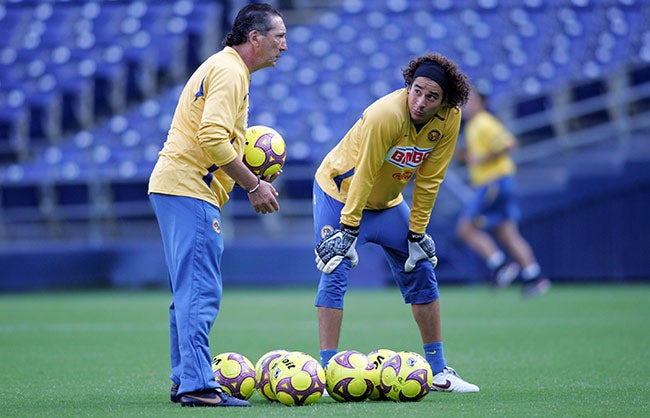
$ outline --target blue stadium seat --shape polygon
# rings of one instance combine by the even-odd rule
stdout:
[[[92,33],[96,39],[96,43],[100,45],[109,45],[114,43],[121,35],[121,25],[127,16],[127,9],[123,3],[119,2],[103,2],[97,3],[97,10],[93,13],[92,24]]]
[[[206,58],[215,52],[222,40],[226,17],[224,13],[224,6],[218,2],[204,1],[198,2],[194,2],[186,0],[180,0],[175,3],[174,7],[175,15],[186,18],[188,39],[188,60],[187,65],[189,70],[193,70]]]
[[[4,4],[0,4],[0,47],[10,46],[14,46],[21,42],[24,36],[31,19],[31,10],[21,7],[12,7]]]
[[[88,209],[91,203],[91,199],[89,185],[87,182],[58,182],[55,187],[56,199],[56,206],[62,206],[64,211],[69,211],[71,207],[80,207],[86,209]]]
[[[272,125],[285,136],[291,158],[288,166],[317,162],[359,117],[363,109],[380,96],[403,85],[400,67],[417,54],[434,50],[450,57],[496,101],[517,99],[517,116],[536,115],[554,106],[549,93],[561,83],[585,82],[570,92],[574,100],[586,100],[604,87],[597,84],[601,76],[619,70],[621,66],[650,63],[649,4],[639,0],[576,1],[524,0],[434,0],[426,2],[345,0],[340,10],[322,12],[315,23],[303,23],[290,29],[289,50],[273,70],[253,74],[249,122]],[[184,78],[207,56],[219,49],[224,27],[228,24],[227,7],[223,2],[178,0],[171,2],[9,2],[0,4],[0,154],[13,161],[22,157],[23,183],[33,182],[46,175],[63,184],[59,201],[73,206],[87,201],[86,180],[109,179],[122,208],[144,207],[139,194],[164,141]],[[535,141],[553,134],[551,126],[529,134],[526,140]],[[607,115],[589,115],[578,123],[585,125]],[[646,75],[641,70],[632,77],[640,83]],[[650,106],[642,100],[633,107],[641,110]],[[296,186],[296,190],[309,190],[310,185]]]
[[[25,97],[23,91],[16,89],[8,90],[0,89],[0,161],[13,161],[20,157],[24,157],[29,151],[28,144],[30,117],[29,109],[24,105],[25,101]]]
[[[15,209],[36,208],[39,206],[40,198],[40,189],[38,185],[34,184],[20,184],[14,185],[8,184],[4,184],[0,190],[3,210],[6,211],[10,209]]]

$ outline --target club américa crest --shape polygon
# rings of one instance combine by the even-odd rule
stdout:
[[[436,142],[437,141],[441,138],[442,134],[440,130],[436,129],[429,131],[427,135],[427,139],[432,142]]]
[[[322,227],[320,232],[321,238],[324,238],[334,232],[334,228],[330,225],[326,225]]]

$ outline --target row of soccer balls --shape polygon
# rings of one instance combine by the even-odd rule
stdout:
[[[357,402],[367,400],[418,401],[428,394],[432,385],[432,371],[427,361],[417,353],[405,351],[396,352],[388,349],[379,349],[367,354],[352,350],[340,351],[329,361],[324,369],[316,359],[303,352],[276,350],[265,353],[257,362],[255,366],[244,356],[238,353],[228,352],[213,357],[212,368],[216,379],[229,394],[240,399],[249,399],[256,390],[262,396],[271,401],[277,401],[288,406],[297,406],[313,404],[319,400],[325,391],[337,402]]]

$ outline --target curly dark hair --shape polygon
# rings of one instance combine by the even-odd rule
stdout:
[[[471,87],[467,76],[461,72],[456,64],[444,56],[438,53],[430,53],[411,60],[406,67],[403,68],[402,73],[407,87],[410,87],[413,82],[413,75],[420,64],[426,61],[431,61],[436,63],[444,69],[448,80],[448,86],[445,92],[445,102],[451,107],[462,107],[467,101]]]
[[[244,44],[248,41],[248,34],[253,30],[257,30],[264,36],[273,28],[271,18],[275,16],[283,17],[281,13],[268,4],[264,3],[253,3],[245,6],[239,11],[236,17],[231,30],[225,36],[222,42],[222,46],[232,46]]]

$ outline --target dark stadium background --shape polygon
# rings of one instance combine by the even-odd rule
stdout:
[[[289,48],[275,68],[252,74],[250,124],[269,124],[283,135],[288,145],[288,161],[279,182],[281,213],[264,217],[255,215],[239,189],[223,211],[226,246],[223,269],[225,285],[316,285],[318,274],[313,261],[310,193],[312,176],[318,162],[374,99],[403,85],[400,68],[412,57],[433,50],[451,57],[490,98],[490,106],[523,143],[516,156],[523,217],[521,229],[534,248],[545,273],[557,283],[648,281],[650,270],[650,116],[650,2],[639,0],[413,0],[295,0],[270,2],[284,11]],[[159,234],[147,197],[147,180],[165,136],[180,88],[201,60],[217,50],[229,23],[244,1],[7,1],[0,5],[0,292],[81,287],[162,287],[167,283]],[[483,283],[487,274],[480,262],[453,237],[454,218],[468,192],[464,168],[454,165],[449,170],[428,229],[437,242],[440,261],[437,271],[441,283]],[[385,286],[390,279],[381,254],[371,246],[362,248],[351,286]]]

